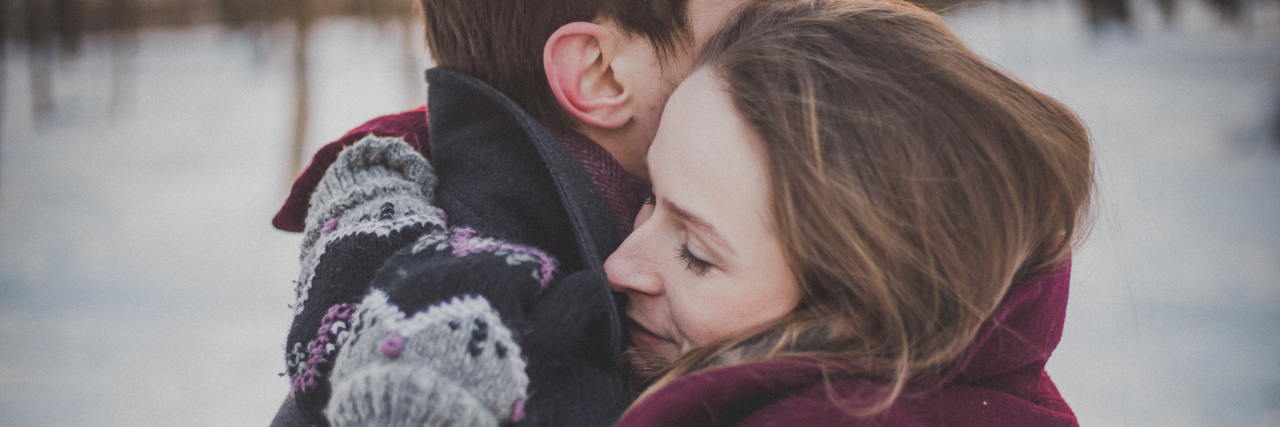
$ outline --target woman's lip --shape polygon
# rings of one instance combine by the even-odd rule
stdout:
[[[649,348],[654,348],[666,345],[674,345],[674,342],[660,337],[650,331],[642,326],[637,322],[630,320],[630,334],[634,345]]]

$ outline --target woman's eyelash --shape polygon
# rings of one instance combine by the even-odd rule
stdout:
[[[652,191],[647,191],[643,199],[643,205],[656,205],[656,197]]]
[[[712,265],[708,262],[698,258],[691,253],[687,245],[680,245],[678,248],[678,258],[686,262],[686,265],[689,270],[695,274],[700,276],[705,274],[709,270]]]

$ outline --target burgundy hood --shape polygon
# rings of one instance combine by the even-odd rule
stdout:
[[[985,322],[970,349],[949,381],[937,388],[906,392],[887,411],[870,418],[854,418],[830,398],[866,395],[865,383],[835,381],[829,389],[823,386],[821,370],[810,360],[783,360],[726,367],[698,373],[670,383],[633,407],[618,426],[851,426],[981,426],[986,427],[1079,426],[1074,415],[1044,371],[1045,363],[1060,340],[1069,288],[1070,260],[1047,272],[1015,283],[993,315]]]

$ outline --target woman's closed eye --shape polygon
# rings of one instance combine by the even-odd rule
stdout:
[[[694,255],[689,249],[688,244],[682,244],[677,248],[678,258],[684,261],[688,270],[699,276],[705,275],[712,266],[712,264]]]

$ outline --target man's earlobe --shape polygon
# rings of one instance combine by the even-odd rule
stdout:
[[[567,112],[587,125],[611,129],[619,128],[630,122],[634,113],[631,93],[616,78],[611,62],[618,47],[618,37],[611,28],[588,22],[574,22],[560,27],[548,40],[544,48],[544,66],[549,84],[558,101]]]

